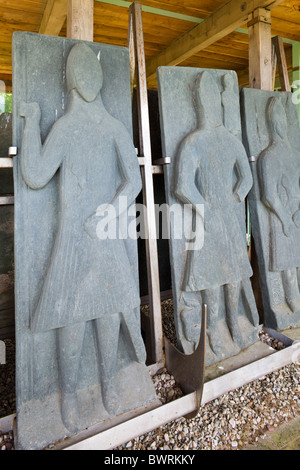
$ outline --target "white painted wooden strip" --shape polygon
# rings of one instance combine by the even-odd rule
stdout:
[[[254,362],[250,364],[228,373],[209,382],[205,383],[202,400],[202,404],[207,403],[223,395],[223,394],[240,387],[275,371],[293,362],[300,362],[300,343],[294,343],[289,347]]]
[[[13,166],[13,159],[8,157],[1,157],[0,160],[0,168],[12,168]]]
[[[182,412],[189,413],[193,411],[196,405],[195,394],[193,393],[171,402],[135,418],[109,429],[78,443],[74,444],[64,450],[98,450],[111,449],[120,445],[142,434],[144,434],[156,428],[182,416]]]

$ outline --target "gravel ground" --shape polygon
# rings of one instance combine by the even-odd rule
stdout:
[[[129,450],[236,450],[245,448],[264,436],[266,432],[276,428],[283,422],[287,422],[300,414],[300,393],[299,389],[300,377],[300,365],[291,364],[283,368],[224,395],[203,406],[197,416],[190,420],[180,418],[120,446],[118,449]],[[154,378],[157,392],[161,394],[166,402],[180,396],[180,390],[176,388],[173,377],[164,370],[163,374]]]
[[[300,415],[300,364],[292,364],[226,394],[219,398],[203,406],[195,419],[188,420],[180,418],[120,446],[119,450],[235,450],[242,449],[262,438],[266,432],[276,428],[282,423],[287,422]],[[0,418],[15,413],[15,366],[14,362],[15,352],[15,344],[13,339],[5,340],[6,346],[6,365],[0,365]],[[160,373],[154,376],[153,380],[158,396],[163,404],[182,396],[182,391],[165,368]],[[172,301],[162,302],[164,331],[169,339],[174,341],[175,335],[172,314]],[[0,430],[0,450],[14,450],[12,431],[5,434]],[[263,331],[260,335],[260,340],[277,350],[283,349],[284,345],[279,341],[272,338]]]

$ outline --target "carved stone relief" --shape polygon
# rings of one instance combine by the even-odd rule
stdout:
[[[130,112],[130,93],[127,50],[115,47],[30,35],[19,35],[15,40],[15,76],[40,70],[44,73],[48,66],[40,55],[41,62],[37,67],[29,57],[28,50],[31,46],[39,55],[46,46],[60,62],[57,67],[59,95],[66,100],[60,118],[54,121],[48,118],[47,132],[43,133],[43,118],[53,111],[54,92],[43,104],[43,94],[47,90],[38,88],[35,101],[21,86],[15,89],[19,128],[14,128],[15,138],[19,137],[21,151],[15,176],[16,190],[16,228],[18,248],[16,252],[18,300],[17,305],[17,339],[20,349],[26,352],[28,361],[23,371],[18,361],[18,439],[22,448],[39,447],[77,432],[94,423],[155,400],[155,391],[145,363],[145,349],[140,330],[136,240],[126,240],[121,237],[102,237],[97,224],[109,206],[114,209],[114,218],[109,220],[108,225],[118,223],[123,211],[129,210],[141,188],[140,171],[131,135]],[[25,250],[31,258],[34,254],[21,238],[21,233],[28,239],[36,236],[41,250],[47,245],[47,257],[42,257],[44,253],[38,253],[33,266],[25,260],[25,269],[20,273],[21,249]],[[23,281],[26,274],[32,280],[33,270],[38,280],[33,290]],[[43,214],[47,209],[45,198],[57,208],[54,213],[49,213],[43,222]],[[23,67],[17,61],[24,48],[28,55]],[[37,218],[41,217],[41,226],[31,225],[34,210]],[[29,373],[35,377],[28,391],[25,387]],[[25,202],[29,203],[27,220],[22,218]],[[51,226],[50,243],[45,228]],[[120,197],[127,200],[127,205],[119,205]],[[27,317],[20,307],[26,305]],[[21,135],[21,125],[26,121]]]
[[[236,76],[232,72],[182,68],[160,68],[158,73],[164,156],[171,157],[172,164],[165,166],[165,177],[168,203],[192,207],[190,232],[194,237],[187,246],[186,240],[178,240],[174,235],[176,231],[175,222],[171,222],[171,259],[173,282],[174,313],[179,345],[185,352],[190,353],[195,349],[199,338],[202,302],[208,305],[208,336],[207,365],[237,353],[257,340],[258,316],[250,281],[252,271],[247,254],[244,200],[252,185],[252,177],[246,153],[241,141],[241,133],[238,90]]]
[[[300,253],[300,190],[299,186],[300,168],[300,155],[299,128],[296,110],[296,106],[292,104],[292,94],[290,93],[242,89],[242,107],[243,139],[249,155],[253,157],[251,165],[254,181],[254,185],[249,196],[253,234],[258,260],[264,312],[264,322],[266,326],[280,330],[290,327],[300,326],[300,304],[299,281]]]

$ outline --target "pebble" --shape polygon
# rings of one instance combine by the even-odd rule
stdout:
[[[13,432],[11,431],[10,431],[7,433],[2,433],[0,430],[0,450],[13,450],[14,448],[13,436]]]

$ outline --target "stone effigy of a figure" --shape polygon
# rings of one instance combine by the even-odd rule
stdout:
[[[59,169],[59,197],[60,207],[58,228],[54,245],[36,308],[31,317],[30,328],[33,334],[55,330],[57,335],[58,353],[58,367],[61,390],[61,411],[64,424],[70,431],[77,432],[80,420],[77,395],[78,378],[83,341],[87,323],[92,321],[97,345],[99,370],[103,403],[109,414],[113,414],[120,398],[116,395],[115,376],[120,328],[125,333],[127,346],[134,361],[145,363],[145,350],[139,327],[139,307],[140,303],[138,287],[133,275],[123,239],[112,239],[99,236],[97,225],[107,206],[114,208],[115,220],[121,216],[118,202],[120,197],[127,198],[124,211],[133,203],[141,188],[141,178],[135,150],[129,135],[123,124],[111,116],[104,106],[100,92],[102,85],[102,71],[100,63],[95,54],[86,44],[79,43],[72,48],[68,57],[66,71],[68,91],[68,106],[66,112],[52,127],[42,146],[39,123],[42,116],[38,103],[20,103],[19,114],[25,118],[21,157],[21,171],[26,184],[33,190],[44,188]]]
[[[280,272],[286,301],[292,313],[296,314],[300,312],[300,298],[297,271],[300,266],[300,193],[299,181],[300,175],[300,152],[291,145],[287,133],[287,121],[285,109],[279,98],[273,97],[269,100],[267,112],[267,119],[270,135],[270,145],[258,157],[257,168],[262,200],[269,212],[270,229],[269,238],[269,264],[268,269],[272,272]]]
[[[183,282],[181,287],[183,292],[201,292],[203,302],[208,305],[208,334],[209,344],[216,357],[221,357],[226,348],[217,328],[220,317],[221,288],[223,290],[226,306],[226,319],[233,341],[241,348],[245,347],[238,321],[240,293],[243,281],[251,277],[252,271],[249,261],[245,241],[245,233],[238,217],[238,207],[244,200],[252,185],[252,177],[245,150],[240,140],[224,126],[222,116],[221,96],[217,85],[209,72],[205,71],[198,75],[194,83],[194,107],[197,119],[197,128],[185,137],[181,143],[177,154],[177,164],[174,175],[174,194],[184,204],[191,204],[196,213],[199,207],[204,207],[204,218],[202,210],[198,215],[204,225],[204,244],[200,250],[191,250],[187,252]],[[188,309],[181,314],[186,324],[196,322]],[[229,105],[232,102],[230,76],[224,82],[229,85],[228,94]],[[230,121],[230,113],[225,115],[231,127],[236,125],[233,115]],[[251,288],[249,282],[244,281],[244,288],[247,297]],[[257,319],[251,318],[249,324],[257,325]],[[237,174],[237,181],[233,183],[234,169]],[[252,290],[250,294],[252,305],[254,300]],[[196,316],[200,314],[195,311]]]

